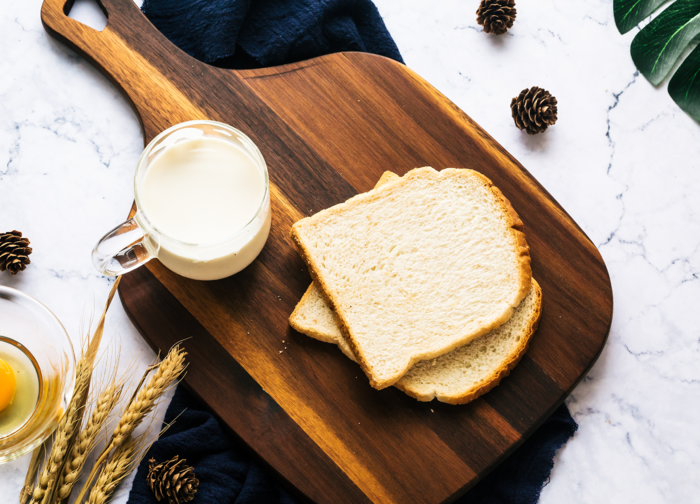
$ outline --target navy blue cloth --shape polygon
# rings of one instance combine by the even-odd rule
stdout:
[[[378,54],[403,62],[402,58],[372,0],[145,0],[141,9],[152,23],[173,43],[192,56],[204,62],[228,68],[252,68],[274,66],[343,51],[358,51]]]
[[[402,58],[373,3],[369,0],[145,0],[142,8],[147,17],[174,43],[199,60],[229,68],[250,68],[279,65],[339,51],[363,51],[383,55],[402,62]],[[214,417],[182,388],[178,388],[165,416],[165,423],[176,422],[153,445],[139,467],[128,500],[128,504],[157,504],[146,482],[149,458],[162,462],[178,454],[194,467],[200,486],[193,504],[293,504],[301,501],[283,488],[269,472],[251,457],[246,448],[224,429]],[[572,436],[578,427],[563,404],[531,437],[502,464],[459,500],[458,504],[532,504],[537,502],[541,489],[548,479],[556,450]]]

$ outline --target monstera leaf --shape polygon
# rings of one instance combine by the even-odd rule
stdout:
[[[657,8],[668,0],[615,0],[614,5],[614,14],[617,27],[621,34],[627,33],[629,31],[657,9]]]
[[[700,33],[700,0],[676,0],[638,33],[632,42],[631,51],[632,58],[639,71],[654,85],[658,84],[667,76],[682,54],[691,43],[698,40]],[[684,61],[669,83],[669,94],[682,109],[696,120],[700,121],[700,48],[696,48]],[[614,0],[614,11],[616,24],[620,33],[626,33],[657,9],[666,0]]]
[[[676,72],[669,83],[668,92],[677,104],[692,117],[700,122],[700,44],[690,54]]]

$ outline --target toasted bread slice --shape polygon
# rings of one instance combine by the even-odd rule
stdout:
[[[420,401],[429,401],[436,398],[440,401],[452,404],[464,404],[491,390],[515,367],[524,354],[537,327],[541,313],[542,295],[540,287],[533,278],[530,292],[514,310],[508,322],[471,342],[431,361],[422,361],[414,365],[394,386]],[[323,298],[313,282],[297,306],[289,324],[297,331],[325,342],[335,343],[350,360],[356,361],[352,351],[342,335],[335,315]]]
[[[530,290],[531,278],[529,250],[522,229],[522,222],[508,201],[489,179],[472,170],[448,169],[438,172],[429,167],[411,170],[403,177],[298,222],[292,228],[292,238],[326,300],[336,313],[343,335],[373,386],[379,389],[395,384],[416,362],[439,357],[502,325],[511,317],[513,310]]]

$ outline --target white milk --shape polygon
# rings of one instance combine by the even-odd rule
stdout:
[[[266,190],[266,181],[256,162],[242,146],[226,140],[202,136],[181,140],[164,148],[150,162],[138,189],[141,210],[147,222],[144,227],[155,227],[156,232],[145,240],[146,248],[168,268],[186,277],[203,280],[223,278],[236,273],[252,262],[262,249],[268,236],[270,227],[269,197]]]

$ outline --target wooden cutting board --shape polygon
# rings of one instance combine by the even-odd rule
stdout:
[[[41,17],[48,32],[91,61],[125,94],[140,119],[146,143],[167,127],[191,119],[208,119],[226,122],[245,132],[258,145],[269,166],[273,220],[270,238],[260,257],[243,272],[222,281],[200,282],[177,277],[155,261],[123,277],[119,294],[131,319],[154,349],[164,351],[185,337],[190,363],[185,383],[223,422],[292,488],[312,501],[333,503],[388,502],[444,502],[456,499],[504,459],[552,413],[593,365],[606,340],[612,318],[612,291],[606,268],[596,248],[563,209],[531,175],[468,116],[407,67],[382,57],[357,53],[343,53],[264,70],[232,71],[214,68],[194,60],[169,43],[129,0],[101,0],[109,25],[100,33],[67,17],[71,0],[44,0]],[[503,191],[524,220],[534,273],[544,292],[543,317],[528,353],[513,373],[489,394],[465,406],[417,402],[393,388],[373,390],[359,368],[333,347],[291,331],[286,320],[311,280],[287,235],[296,220],[372,188],[385,169],[401,173],[426,164],[436,168],[467,167],[483,172]]]

